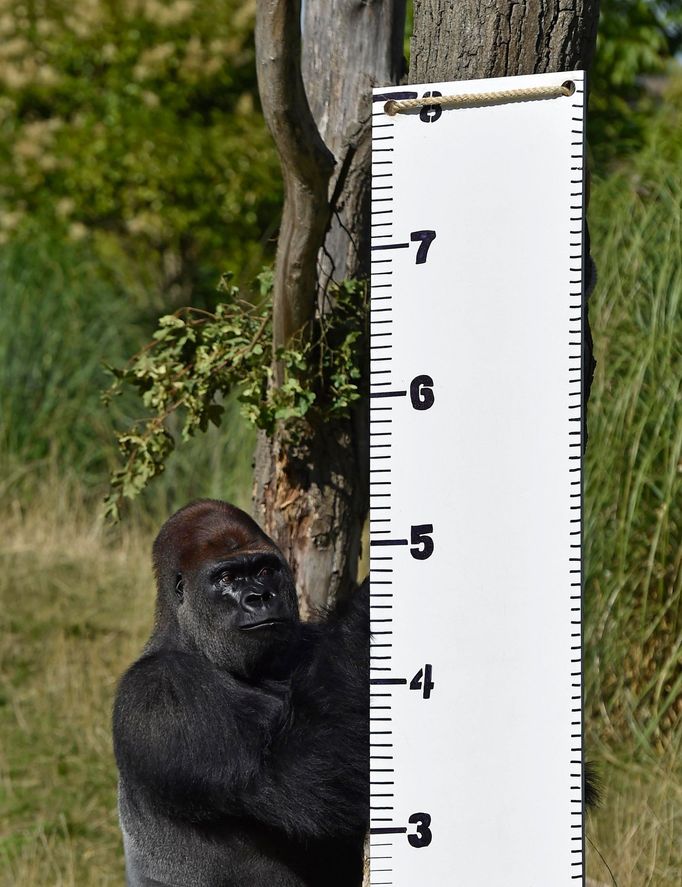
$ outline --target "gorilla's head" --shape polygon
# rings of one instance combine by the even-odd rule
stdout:
[[[296,638],[299,622],[296,592],[290,568],[276,545],[245,512],[227,503],[215,500],[198,500],[178,511],[164,524],[154,543],[153,557],[158,589],[156,630],[149,645],[151,649],[173,638],[181,647],[203,654],[215,664],[241,677],[278,672]]]

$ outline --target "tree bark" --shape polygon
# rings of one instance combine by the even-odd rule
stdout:
[[[410,83],[418,83],[485,78],[588,68],[593,57],[598,19],[598,0],[528,0],[521,2],[506,0],[414,0],[414,23],[411,47]]]
[[[304,16],[303,77],[312,113],[325,142],[338,161],[330,186],[331,222],[320,258],[320,283],[324,286],[327,279],[340,280],[367,275],[369,254],[370,123],[372,87],[398,83],[404,68],[403,47],[405,19],[405,0],[326,0],[326,2],[306,2]]]
[[[370,90],[376,84],[396,83],[401,75],[405,0],[328,0],[324,3],[306,1],[303,25],[303,55],[300,51],[300,4],[291,0],[260,0],[257,21],[257,45],[259,84],[265,115],[280,154],[286,191],[275,269],[275,346],[283,344],[318,311],[334,311],[327,296],[328,282],[364,276],[368,264],[370,156]],[[303,616],[349,591],[355,583],[363,526],[368,508],[367,408],[365,403],[349,420],[311,429],[307,442],[292,449],[282,428],[271,438],[260,434],[255,461],[254,510],[257,518],[280,546],[295,572]],[[325,151],[333,158],[333,168],[328,168]]]

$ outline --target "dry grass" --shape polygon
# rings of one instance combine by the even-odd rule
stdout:
[[[15,507],[2,529],[0,584],[0,606],[3,621],[0,645],[0,793],[2,797],[0,844],[0,885],[79,887],[122,884],[123,877],[120,840],[116,816],[116,778],[110,739],[110,711],[117,678],[139,651],[151,624],[153,596],[148,554],[150,534],[130,531],[116,537],[107,536],[75,499],[57,498],[50,509],[24,515]]]
[[[625,765],[615,759],[602,764],[602,771],[605,775],[605,796],[602,808],[590,816],[588,822],[588,872],[598,885],[625,887],[678,887],[682,880],[682,774],[679,756],[669,755],[646,766]]]

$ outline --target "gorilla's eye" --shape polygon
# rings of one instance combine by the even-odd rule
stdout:
[[[274,575],[275,570],[269,566],[263,566],[259,571],[257,575],[260,578],[270,577]]]
[[[219,581],[222,584],[230,584],[233,580],[233,574],[229,572],[225,572],[220,576]]]

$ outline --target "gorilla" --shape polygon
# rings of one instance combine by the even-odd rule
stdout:
[[[362,882],[363,841],[369,817],[368,734],[369,692],[369,605],[367,584],[317,622],[301,623],[291,569],[274,543],[244,511],[224,502],[200,499],[177,512],[164,524],[152,548],[158,597],[154,630],[141,655],[120,680],[113,716],[114,751],[119,771],[119,805],[128,887],[354,887]]]

